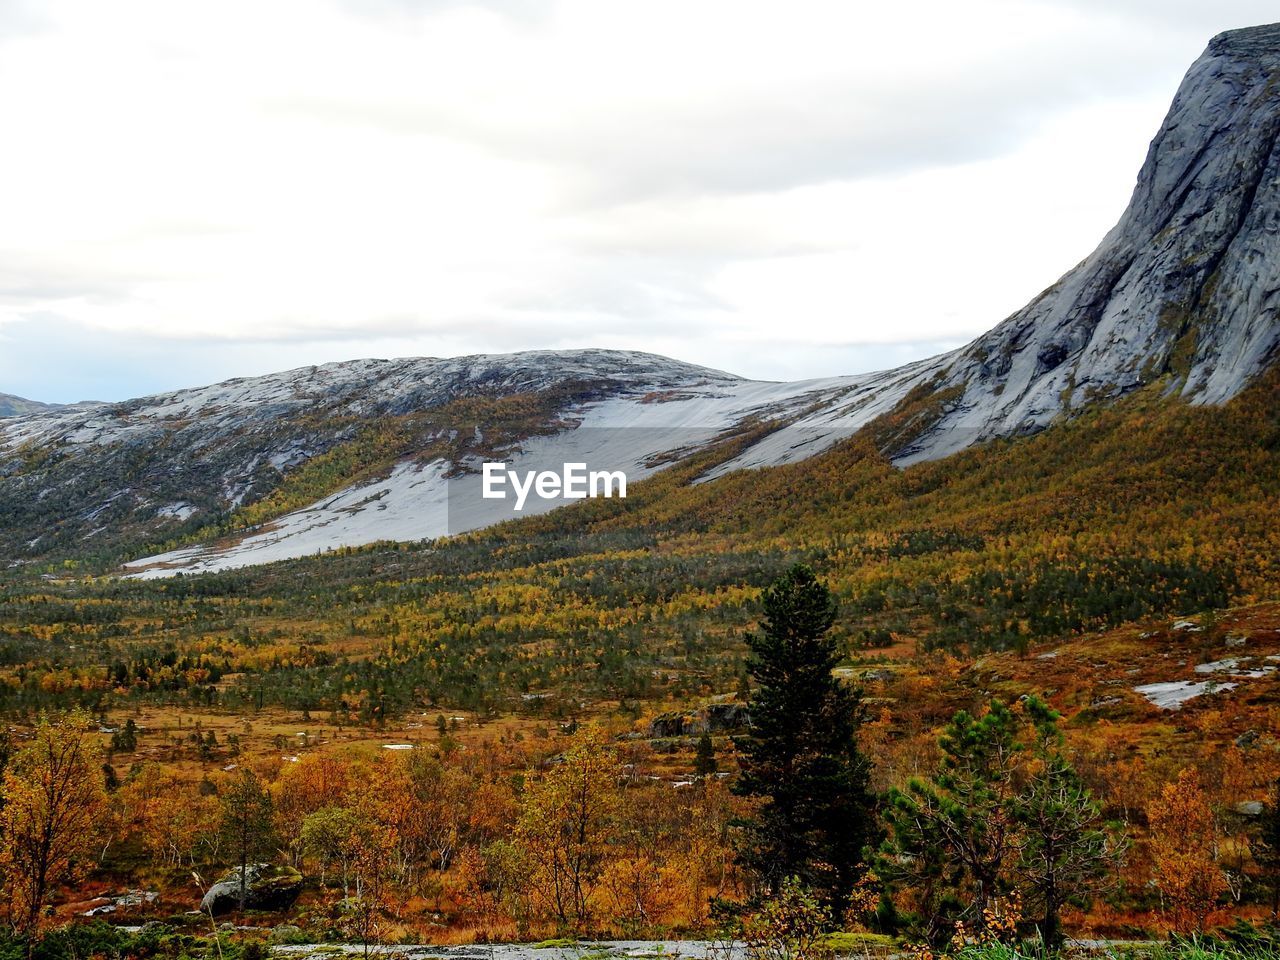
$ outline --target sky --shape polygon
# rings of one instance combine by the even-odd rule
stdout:
[[[647,350],[761,379],[797,379],[881,369],[958,346],[1008,316],[1089,253],[1122,212],[1141,162],[1182,75],[1217,31],[1270,21],[1274,4],[1229,0],[947,0],[886,4],[823,0],[226,0],[0,0],[0,391],[52,402],[119,399],[299,366],[364,357],[435,356],[589,347]]]

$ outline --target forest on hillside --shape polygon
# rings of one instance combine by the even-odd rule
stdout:
[[[241,571],[147,582],[84,574],[72,561],[0,574],[0,708],[6,715],[4,840],[10,928],[28,944],[86,913],[159,920],[196,938],[201,899],[220,878],[262,862],[294,900],[231,908],[265,927],[290,926],[309,939],[523,940],[563,936],[711,936],[724,929],[766,945],[797,916],[827,945],[835,929],[864,946],[904,943],[947,952],[1057,934],[1045,924],[1047,901],[1068,932],[1128,940],[1225,930],[1260,938],[1274,909],[1278,691],[1266,659],[1280,654],[1276,553],[1280,478],[1280,377],[1270,376],[1221,409],[1189,406],[1151,389],[1040,433],[897,471],[881,453],[874,430],[807,462],[692,484],[708,462],[690,461],[636,485],[627,501],[598,501],[438,543],[383,545]],[[829,863],[825,840],[780,849],[761,814],[778,798],[751,786],[767,680],[756,647],[769,632],[768,585],[806,563],[833,597],[830,623],[801,632],[823,640],[825,690],[851,728],[815,755],[857,749],[860,839]],[[22,886],[21,827],[50,814],[51,759],[71,751],[79,821],[40,885]],[[1136,692],[1145,684],[1200,682],[1195,667],[1235,659],[1220,683],[1171,712]],[[1037,832],[1067,817],[1077,839],[1061,865]],[[775,738],[820,732],[794,704]],[[795,870],[766,871],[758,850]],[[1045,856],[1062,889],[1047,894]]]

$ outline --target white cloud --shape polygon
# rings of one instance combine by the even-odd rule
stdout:
[[[0,389],[51,399],[126,395],[197,380],[342,357],[595,345],[650,349],[758,376],[789,377],[866,369],[958,343],[997,322],[1088,252],[1121,211],[1146,146],[1180,77],[1212,32],[1265,18],[1261,3],[1201,5],[993,0],[873,6],[834,0],[557,0],[414,0],[227,2],[51,0],[0,14],[0,118],[7,144],[0,166]],[[121,355],[149,358],[89,377],[106,341]],[[30,356],[61,357],[63,369],[32,369]]]

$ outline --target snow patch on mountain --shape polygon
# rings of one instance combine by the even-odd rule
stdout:
[[[1200,681],[1183,680],[1179,681],[1159,682],[1137,686],[1133,689],[1145,698],[1155,707],[1166,710],[1179,710],[1186,702],[1206,694],[1230,691],[1239,684],[1214,680]]]
[[[511,501],[479,497],[479,461],[453,464],[437,458],[424,463],[403,461],[382,479],[350,486],[337,494],[283,516],[237,541],[181,549],[140,559],[127,565],[128,576],[148,578],[231,569],[386,540],[405,541],[437,538],[544,512],[572,502],[565,498],[530,498],[518,514]],[[559,470],[566,462],[588,463],[594,469],[623,470],[630,484],[646,478],[673,461],[700,450],[750,417],[766,420],[786,417],[800,408],[848,391],[852,377],[784,384],[738,380],[663,391],[632,391],[573,409],[573,423],[554,435],[529,437],[504,454],[511,471]],[[828,429],[816,442],[826,446],[848,432],[843,427]],[[794,450],[777,449],[776,463],[795,458]]]

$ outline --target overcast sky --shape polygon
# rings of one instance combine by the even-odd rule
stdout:
[[[1270,3],[1190,0],[1035,0],[863,4],[844,0],[279,0],[243,2],[0,0],[0,391],[51,401],[113,399],[329,360],[598,346],[648,350],[765,379],[789,379],[878,369],[956,346],[998,322],[1086,255],[1122,212],[1146,149],[1184,72],[1216,31],[1268,21]]]

